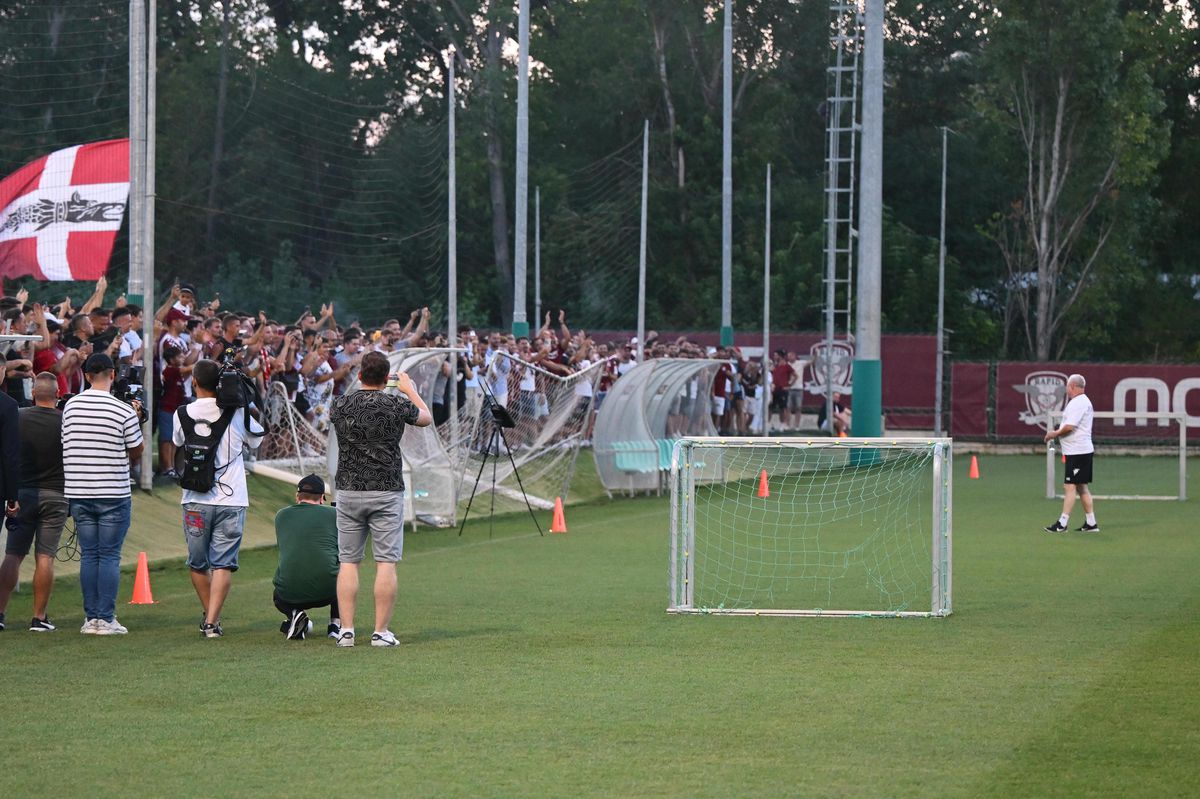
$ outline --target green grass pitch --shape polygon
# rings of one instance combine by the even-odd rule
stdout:
[[[954,615],[947,619],[801,619],[670,616],[667,605],[668,500],[664,497],[596,502],[567,508],[568,534],[538,537],[526,515],[498,518],[491,539],[486,518],[473,519],[465,535],[427,530],[408,536],[394,626],[400,648],[337,650],[327,638],[284,642],[270,600],[274,550],[246,551],[225,611],[225,639],[204,641],[197,632],[199,609],[180,561],[153,563],[154,606],[127,606],[132,580],[124,576],[118,613],[131,632],[125,637],[80,636],[78,584],[72,576],[60,580],[50,610],[61,631],[47,635],[28,634],[29,590],[14,597],[0,644],[4,697],[0,720],[5,762],[0,796],[63,796],[778,797],[783,796],[1168,797],[1200,795],[1200,532],[1194,502],[1114,502],[1098,506],[1102,534],[1050,536],[1040,529],[1057,515],[1058,503],[1044,499],[1043,458],[980,456],[981,481],[966,480],[967,458],[956,459],[954,494]],[[166,512],[153,530],[134,530],[143,540],[180,535]],[[1137,461],[1098,458],[1096,471],[1137,469]]]

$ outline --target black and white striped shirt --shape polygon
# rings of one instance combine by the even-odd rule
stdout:
[[[144,443],[137,416],[131,407],[106,392],[89,389],[68,401],[62,416],[62,432],[65,496],[70,499],[121,498],[130,497],[129,459],[128,450]]]

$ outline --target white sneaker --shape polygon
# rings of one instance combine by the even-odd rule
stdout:
[[[371,646],[378,647],[393,647],[398,646],[399,642],[390,630],[384,630],[386,631],[373,633],[371,640]]]
[[[94,620],[96,625],[95,630],[95,634],[100,635],[123,635],[128,633],[127,628],[120,624],[115,617],[112,621]]]
[[[355,632],[348,630],[343,630],[336,640],[336,647],[355,647]]]
[[[92,635],[97,634],[97,625],[101,621],[97,619],[86,619],[80,629],[80,634],[90,634]]]

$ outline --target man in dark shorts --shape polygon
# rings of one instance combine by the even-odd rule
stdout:
[[[280,510],[274,519],[279,555],[279,564],[275,573],[273,601],[276,607],[286,618],[280,629],[289,640],[303,640],[313,625],[306,611],[327,606],[331,609],[327,635],[336,639],[342,630],[337,602],[338,550],[337,512],[325,504],[325,484],[318,475],[309,475],[298,481],[295,505]]]
[[[3,563],[0,567],[0,629],[4,629],[4,617],[8,602],[18,580],[20,565],[36,541],[33,586],[33,616],[28,629],[33,632],[53,632],[56,628],[47,618],[47,607],[53,586],[55,557],[68,513],[68,502],[65,498],[61,433],[61,414],[56,408],[58,385],[57,375],[45,371],[35,377],[33,394],[35,405],[18,411],[21,466],[18,494],[19,510],[8,522],[8,534]]]
[[[1058,520],[1043,529],[1054,534],[1068,530],[1069,517],[1078,494],[1085,511],[1085,523],[1076,531],[1088,533],[1100,531],[1094,511],[1093,499],[1089,487],[1093,477],[1092,468],[1094,449],[1092,438],[1093,407],[1086,393],[1086,382],[1081,374],[1072,374],[1067,381],[1066,392],[1069,400],[1065,409],[1060,427],[1046,433],[1044,440],[1048,443],[1059,439],[1065,460],[1064,469],[1064,500],[1061,514]]]
[[[390,365],[386,355],[374,351],[364,356],[360,368],[360,389],[335,399],[330,418],[336,430],[339,449],[336,479],[339,562],[337,596],[342,625],[337,647],[355,646],[354,616],[358,586],[358,567],[364,556],[367,539],[371,539],[376,568],[374,591],[375,605],[375,625],[371,646],[394,647],[399,643],[388,628],[396,596],[396,563],[402,558],[403,542],[404,489],[400,443],[406,423],[421,427],[430,425],[433,417],[406,373],[396,375],[396,393],[385,393]]]

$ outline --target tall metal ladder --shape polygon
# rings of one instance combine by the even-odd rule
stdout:
[[[855,225],[856,203],[857,144],[861,128],[858,114],[859,66],[862,37],[863,13],[858,0],[834,0],[831,4],[831,62],[827,69],[825,191],[825,299],[824,306],[827,354],[837,338],[848,339],[852,331],[854,253],[858,232]],[[823,366],[831,371],[830,359],[824,364],[813,364],[817,369]]]

